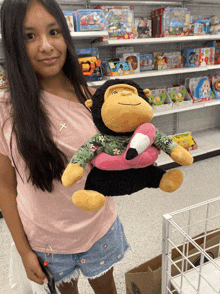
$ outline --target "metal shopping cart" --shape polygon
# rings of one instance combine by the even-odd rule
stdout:
[[[162,276],[162,294],[211,294],[220,293],[220,197],[212,199],[163,216],[163,231]]]

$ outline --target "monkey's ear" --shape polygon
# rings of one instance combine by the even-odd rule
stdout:
[[[147,97],[148,97],[152,94],[151,93],[149,89],[145,89],[143,90],[146,96]]]
[[[85,102],[85,106],[89,108],[91,108],[93,104],[93,103],[92,99],[87,99]]]

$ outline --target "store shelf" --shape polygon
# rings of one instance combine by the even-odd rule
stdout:
[[[183,68],[167,70],[160,70],[146,71],[138,73],[132,75],[114,76],[116,77],[105,76],[102,81],[97,81],[89,82],[89,86],[98,86],[102,85],[106,80],[116,79],[114,78],[123,79],[135,79],[149,77],[168,75],[174,75],[187,73],[198,72],[202,72],[210,70],[219,69],[220,69],[220,65],[208,65],[210,66],[191,67],[187,68]]]
[[[173,5],[182,6],[183,1],[140,1],[136,0],[135,2],[133,1],[114,1],[111,0],[107,1],[101,1],[101,4],[104,5],[136,5],[160,5],[158,6],[165,5]],[[99,5],[100,3],[100,1],[94,0],[89,0],[89,3],[92,4]]]
[[[198,149],[190,151],[189,151],[191,155],[195,158],[195,157],[208,154],[216,151],[220,151],[220,128],[215,128],[217,129],[213,129],[199,132],[194,132],[192,135],[198,146]],[[173,160],[165,153],[161,151],[161,153],[158,158],[157,162],[158,166],[168,165],[169,164],[173,163]]]
[[[101,42],[96,42],[92,45],[95,46],[102,47],[105,46],[118,46],[125,45],[144,44],[158,44],[174,42],[182,42],[201,41],[206,41],[216,40],[220,39],[220,34],[217,35],[210,35],[196,36],[192,36],[172,37],[156,38],[136,39],[131,39],[109,40]]]
[[[71,32],[71,37],[75,38],[76,39],[94,38],[98,38],[108,34],[108,32],[106,31],[90,31],[86,32]]]

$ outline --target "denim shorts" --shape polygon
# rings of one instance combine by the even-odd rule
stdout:
[[[116,220],[106,234],[100,239],[87,251],[82,253],[74,254],[51,254],[46,257],[48,261],[48,265],[54,277],[57,286],[63,282],[70,282],[71,279],[78,280],[81,271],[84,276],[89,279],[94,279],[100,277],[113,267],[114,264],[122,260],[126,251],[130,246],[127,242],[124,232],[123,227],[118,216],[117,216]],[[43,252],[34,251],[36,255],[40,256],[44,261],[45,259],[45,253]]]

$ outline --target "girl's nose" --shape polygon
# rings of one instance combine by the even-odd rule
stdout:
[[[48,50],[51,51],[53,47],[50,43],[47,37],[45,35],[42,37],[41,46],[41,50],[48,51]]]

